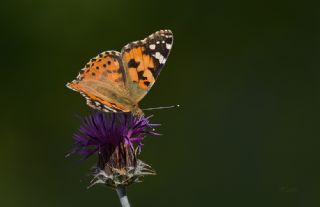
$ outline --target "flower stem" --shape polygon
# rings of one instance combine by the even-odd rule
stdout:
[[[123,207],[130,207],[129,201],[127,196],[126,189],[125,187],[120,185],[120,186],[117,187],[116,190],[120,200],[120,202],[122,206]]]

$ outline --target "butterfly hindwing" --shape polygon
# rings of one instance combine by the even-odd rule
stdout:
[[[129,111],[128,105],[132,105],[131,101],[127,97],[127,91],[125,87],[126,78],[121,56],[119,52],[115,51],[106,51],[91,59],[81,71],[75,80],[67,84],[67,87],[79,92],[87,99],[87,104],[92,107],[104,111],[110,111],[114,112],[119,111]]]
[[[122,61],[121,60],[120,53],[116,51],[107,51],[101,53],[97,56],[91,59],[90,60],[80,72],[76,80],[77,81],[82,81],[83,79],[88,80],[93,80],[106,81],[114,84],[119,86],[120,87],[124,87],[125,79],[125,73]]]
[[[124,67],[126,70],[126,86],[128,89],[132,100],[137,103],[144,97],[152,86],[159,75],[169,55],[173,42],[173,36],[171,30],[161,30],[152,34],[143,40],[130,43],[125,46],[122,50],[122,55]]]

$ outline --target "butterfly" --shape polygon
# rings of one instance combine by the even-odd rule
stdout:
[[[163,67],[166,62],[171,50],[173,42],[173,33],[169,30],[160,30],[139,41],[135,41],[128,44],[122,48],[121,52],[115,51],[106,51],[91,59],[79,73],[76,79],[66,85],[69,88],[78,92],[85,97],[89,106],[95,109],[106,112],[130,112],[137,116],[142,116],[143,112],[139,107],[139,103],[152,87],[159,75]]]

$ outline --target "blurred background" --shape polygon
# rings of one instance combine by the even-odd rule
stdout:
[[[141,39],[160,29],[171,29],[176,37],[170,57],[156,84],[141,103],[142,107],[153,107],[180,104],[181,108],[148,112],[155,115],[152,122],[163,124],[159,129],[163,136],[147,138],[141,159],[152,165],[159,175],[152,177],[146,177],[144,183],[129,187],[129,198],[133,206],[161,207],[166,206],[217,206],[221,207],[248,206],[266,207],[273,206],[319,206],[319,165],[320,157],[319,124],[320,8],[315,4],[290,1],[183,1],[111,0],[28,1],[9,0],[0,2],[1,87],[0,128],[1,135],[0,152],[0,206],[16,207],[43,206],[49,207],[120,206],[116,193],[102,185],[87,190],[88,182],[87,174],[95,159],[83,162],[76,156],[64,158],[65,154],[71,149],[72,135],[81,124],[76,115],[87,115],[91,112],[80,95],[66,88],[65,84],[75,78],[79,71],[90,58],[105,50],[119,50],[128,42]]]

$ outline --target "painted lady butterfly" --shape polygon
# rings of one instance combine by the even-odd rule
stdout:
[[[85,97],[89,106],[96,109],[107,112],[131,112],[135,115],[139,116],[144,115],[138,104],[147,93],[153,85],[156,79],[159,75],[169,55],[173,42],[173,33],[169,30],[161,30],[152,34],[143,40],[132,42],[122,48],[121,53],[116,51],[106,51],[91,59],[80,72],[76,79],[66,85],[67,87],[80,93]]]

